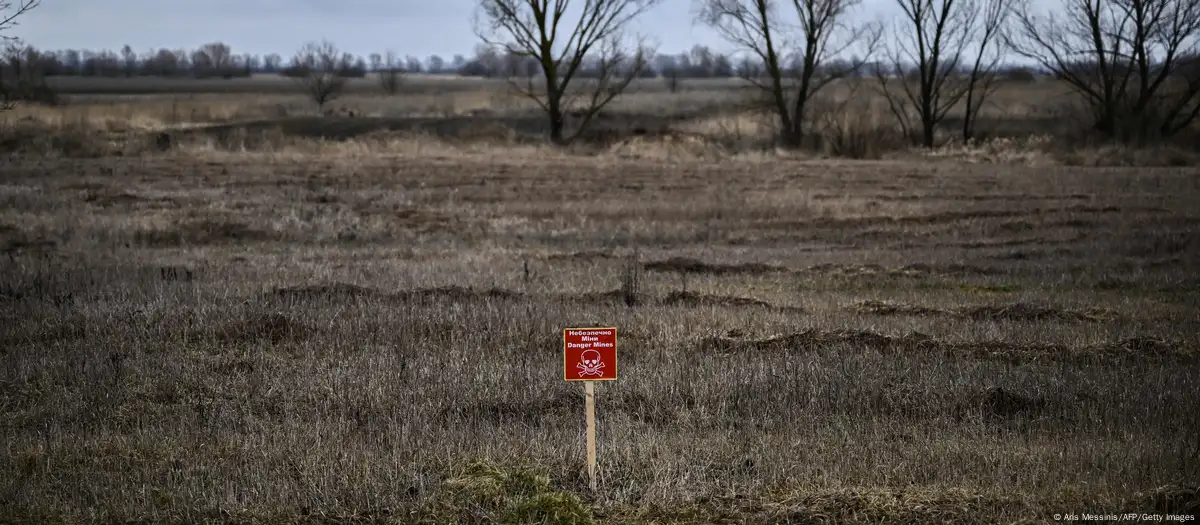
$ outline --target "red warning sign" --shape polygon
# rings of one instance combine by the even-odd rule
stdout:
[[[568,381],[600,381],[617,379],[617,357],[616,328],[566,328],[563,333],[564,367],[564,379]]]

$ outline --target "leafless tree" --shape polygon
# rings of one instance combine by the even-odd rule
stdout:
[[[219,42],[214,42],[202,46],[193,53],[192,61],[195,72],[200,76],[232,76],[234,58],[229,45]]]
[[[977,121],[981,109],[989,96],[993,94],[998,86],[998,69],[1006,51],[1004,35],[1012,8],[1011,0],[982,0],[981,9],[971,9],[970,25],[973,29],[975,54],[968,77],[964,100],[965,104],[962,131],[962,139],[965,144],[975,138]]]
[[[392,51],[388,51],[383,59],[382,66],[377,72],[379,83],[384,92],[390,95],[395,95],[399,92],[403,79],[403,71],[399,64],[399,60],[396,53]]]
[[[742,77],[760,88],[766,96],[767,102],[778,118],[781,138],[785,145],[799,147],[806,131],[804,127],[811,103],[819,92],[834,82],[854,74],[866,64],[880,39],[880,28],[875,24],[850,25],[848,15],[859,4],[859,0],[791,0],[783,2],[772,0],[702,0],[700,19],[711,26],[726,40],[755,56],[760,63],[751,68],[740,68]],[[833,58],[856,50],[854,59],[834,63]],[[795,57],[793,65],[788,63],[787,57]]]
[[[892,112],[907,135],[915,137],[919,126],[919,143],[926,148],[935,146],[935,130],[951,109],[966,97],[968,83],[961,81],[961,70],[965,62],[964,55],[971,44],[975,4],[970,0],[896,0],[902,9],[904,16],[894,29],[887,47],[887,61],[876,68],[876,75]],[[915,122],[910,110],[916,110]]]
[[[7,30],[17,25],[17,18],[40,5],[40,0],[16,0],[16,3],[8,0],[0,0],[0,42],[17,40],[6,34]],[[9,88],[4,85],[4,72],[0,70],[0,110],[12,109],[14,105],[9,92]]]
[[[1055,6],[1060,12],[1038,13],[1033,2],[1022,0],[1010,43],[1017,54],[1033,60],[1065,82],[1092,113],[1093,127],[1105,136],[1122,141],[1145,141],[1156,136],[1168,137],[1187,129],[1200,113],[1200,60],[1200,0],[1063,0]]]
[[[319,42],[310,42],[304,45],[295,57],[293,67],[296,72],[295,78],[309,98],[317,104],[319,111],[323,111],[325,104],[339,96],[343,91],[347,80],[342,74],[350,64],[345,64],[337,48],[329,40]]]
[[[581,133],[600,110],[626,89],[647,65],[649,51],[639,42],[631,46],[623,37],[622,30],[632,20],[661,0],[481,0],[476,32],[488,46],[499,46],[516,55],[534,58],[540,63],[542,81],[509,77],[509,84],[522,95],[536,102],[545,112],[549,121],[551,141],[557,144],[569,142]],[[585,63],[594,58],[594,77],[586,92],[569,90]],[[565,131],[565,113],[580,101],[582,118],[574,133],[568,137]],[[568,28],[568,10],[577,10],[578,18]]]

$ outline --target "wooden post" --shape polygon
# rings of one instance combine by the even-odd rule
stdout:
[[[584,381],[584,388],[586,400],[586,444],[587,464],[591,490],[595,492],[597,489],[596,466],[597,457],[596,448],[595,396],[595,392],[594,381]]]

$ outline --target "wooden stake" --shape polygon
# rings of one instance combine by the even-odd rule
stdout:
[[[584,388],[586,400],[586,443],[587,463],[591,489],[594,493],[597,489],[596,468],[597,455],[596,450],[595,396],[594,381],[584,381]]]

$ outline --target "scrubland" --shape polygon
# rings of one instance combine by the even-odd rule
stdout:
[[[398,99],[353,90],[324,117],[288,93],[76,94],[65,108],[22,107],[5,114],[0,177],[0,521],[68,523],[1043,523],[1057,513],[1200,513],[1200,357],[1196,335],[1200,322],[1200,176],[1185,150],[1129,151],[1083,145],[1068,151],[1033,133],[921,153],[896,145],[879,111],[834,104],[809,153],[780,153],[765,145],[763,117],[736,109],[744,96],[728,88],[633,92],[578,146],[555,150],[536,140],[538,116],[500,89],[415,89]],[[621,379],[598,385],[600,489],[590,492],[584,462],[583,388],[562,381],[561,328],[603,325],[619,327]],[[991,130],[1051,125],[1054,109],[1021,100],[1052,99],[1053,85],[1002,92]]]

